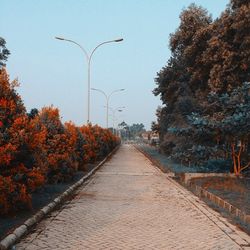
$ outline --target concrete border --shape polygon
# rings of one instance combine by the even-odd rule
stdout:
[[[39,222],[47,215],[53,211],[55,207],[62,205],[65,200],[72,194],[88,179],[118,150],[120,146],[119,144],[118,146],[109,153],[99,164],[88,173],[79,180],[51,202],[38,211],[37,213],[30,218],[26,220],[23,224],[16,228],[12,233],[8,235],[3,239],[1,240],[0,245],[0,250],[6,250],[10,248],[12,246],[31,230],[32,227]]]
[[[209,200],[215,204],[222,208],[241,221],[246,224],[250,224],[250,215],[244,212],[231,204],[218,196],[214,194],[199,186],[194,184],[190,181],[187,184],[185,183],[187,187],[191,188],[195,194],[201,198],[203,198],[203,197]]]
[[[230,173],[179,173],[181,174],[176,174],[176,176],[180,177],[181,182],[186,183],[184,184],[189,185],[189,183],[193,178],[197,178],[212,177],[225,177],[236,178],[236,176],[234,174]]]

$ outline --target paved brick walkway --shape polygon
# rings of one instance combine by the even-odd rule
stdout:
[[[39,249],[82,249],[143,249],[203,249],[239,249],[246,248],[250,241],[249,236],[234,227],[190,193],[170,179],[153,166],[145,157],[132,146],[123,145],[110,161],[103,166],[86,185],[79,190],[76,197],[70,202],[66,203],[60,211],[55,211],[51,216],[40,223],[33,232],[16,245],[16,249],[34,250]]]

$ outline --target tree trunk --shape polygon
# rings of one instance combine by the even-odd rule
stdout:
[[[233,167],[235,176],[236,175],[238,175],[238,171],[236,158],[235,149],[235,144],[233,143],[231,143],[231,153],[233,161]]]

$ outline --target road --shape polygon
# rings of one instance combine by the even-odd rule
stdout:
[[[105,163],[97,173],[83,186],[78,191],[74,199],[68,202],[59,210],[54,212],[47,218],[37,225],[33,232],[16,245],[16,249],[36,250],[45,249],[96,249],[193,249],[227,249],[246,249],[250,241],[249,236],[242,232],[217,213],[209,208],[195,196],[175,182],[151,164],[149,160],[131,145],[122,145],[112,159]]]

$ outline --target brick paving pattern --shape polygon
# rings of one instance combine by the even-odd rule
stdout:
[[[58,211],[53,212],[50,216],[37,225],[33,232],[16,245],[16,249],[36,250],[41,249],[81,249],[184,249],[201,250],[210,249],[248,249],[249,236],[242,232],[222,218],[189,192],[181,187],[152,165],[148,159],[130,145],[123,145],[113,157],[81,188],[77,191],[77,195],[72,201],[68,202]]]

